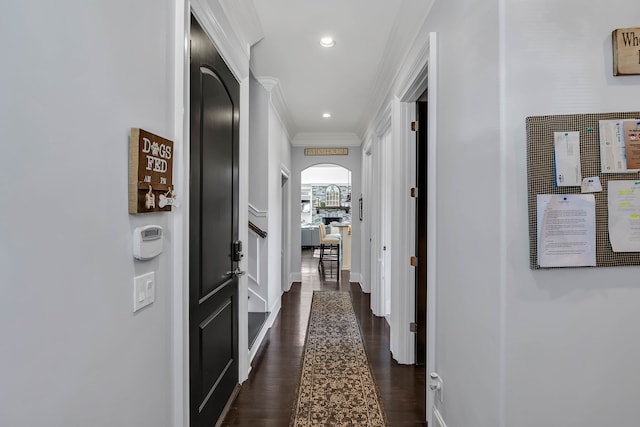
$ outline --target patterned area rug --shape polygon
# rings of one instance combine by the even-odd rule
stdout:
[[[333,291],[314,291],[297,400],[295,404],[290,425],[295,427],[312,426],[361,426],[374,427],[386,425],[383,409],[374,379],[369,366],[362,338],[349,293]]]

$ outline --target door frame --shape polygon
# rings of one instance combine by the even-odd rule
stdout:
[[[291,224],[290,220],[291,208],[291,173],[287,167],[281,164],[281,181],[280,191],[281,217],[281,271],[280,275],[281,285],[281,292],[285,292],[290,290],[292,283],[290,279],[290,253],[291,239],[290,234]]]
[[[437,299],[437,201],[437,147],[439,142],[437,137],[438,85],[438,36],[436,32],[429,32],[425,40],[413,46],[415,52],[408,57],[415,58],[407,67],[410,71],[400,80],[401,88],[397,96],[401,116],[415,118],[416,101],[427,90],[427,120],[428,124],[427,137],[428,143],[427,152],[428,162],[427,181],[427,203],[429,207],[427,213],[427,314],[426,331],[427,335],[426,372],[427,380],[430,372],[436,372],[436,333],[437,325],[436,321]],[[426,417],[429,425],[433,425],[433,415],[435,407],[435,393],[429,387],[425,379],[426,397]],[[412,146],[413,150],[409,150],[410,155],[403,160],[415,164],[415,134],[411,132],[407,126],[398,129],[401,137],[407,138]],[[414,285],[407,297],[411,302],[411,307],[415,307],[415,274]],[[411,209],[415,219],[415,204],[409,202],[406,207]],[[413,235],[405,237],[409,239],[416,239]],[[415,185],[415,168],[412,178]]]
[[[418,261],[427,263],[427,320],[426,325],[427,341],[426,367],[427,373],[436,371],[436,357],[437,261],[437,146],[439,142],[437,138],[438,54],[437,50],[438,42],[437,33],[424,30],[411,47],[406,61],[402,65],[392,93],[388,97],[388,107],[379,114],[376,121],[381,124],[391,116],[392,142],[396,148],[393,159],[394,165],[401,172],[394,175],[392,185],[394,212],[403,221],[393,221],[392,240],[393,251],[391,260],[393,280],[407,285],[392,288],[391,347],[394,358],[400,363],[415,363],[415,338],[409,331],[409,323],[415,321],[415,271],[409,265],[409,258],[415,252],[415,202],[408,196],[409,188],[415,186],[415,134],[410,130],[409,123],[415,120],[416,101],[426,90],[428,106],[427,117],[428,126],[427,137],[429,142],[427,150],[428,162],[427,177],[428,181],[427,198],[429,207],[427,215],[427,259]],[[426,416],[428,423],[432,424],[435,405],[434,392],[426,385]]]
[[[248,242],[248,154],[249,116],[249,53],[226,20],[215,18],[226,16],[219,2],[209,3],[205,0],[179,0],[175,2],[174,63],[173,73],[174,81],[174,177],[175,191],[182,205],[172,211],[172,232],[171,247],[173,259],[172,316],[171,345],[173,373],[173,416],[172,425],[178,427],[190,425],[189,412],[189,243],[189,177],[190,171],[189,158],[190,146],[189,121],[190,117],[189,66],[190,14],[194,14],[240,85],[240,101],[239,150],[239,241]],[[238,289],[239,311],[238,328],[238,375],[240,384],[248,377],[249,365],[247,318],[247,304],[248,284],[246,275],[239,278]],[[247,271],[247,258],[238,263],[240,270]]]

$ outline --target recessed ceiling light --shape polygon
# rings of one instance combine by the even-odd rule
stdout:
[[[330,118],[331,116],[331,114],[329,113],[323,113],[322,116],[324,118]]]
[[[320,45],[327,48],[335,46],[335,40],[331,37],[324,37],[320,39]]]

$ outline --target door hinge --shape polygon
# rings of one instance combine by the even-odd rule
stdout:
[[[410,332],[415,333],[417,332],[417,323],[415,322],[411,322],[410,325]]]
[[[410,189],[410,197],[415,198],[419,197],[418,196],[418,188],[414,187]]]
[[[412,121],[411,124],[411,131],[418,131],[418,122],[414,121]]]
[[[418,265],[418,258],[415,256],[411,256],[410,259],[410,266],[415,267]]]

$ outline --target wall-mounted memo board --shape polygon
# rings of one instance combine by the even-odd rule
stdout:
[[[171,206],[176,205],[172,182],[173,160],[173,142],[162,137],[138,128],[132,128],[130,135],[129,166],[129,213],[136,214],[167,211],[171,211]]]
[[[596,266],[601,267],[611,266],[640,265],[640,252],[613,252],[608,236],[608,198],[607,189],[609,180],[640,180],[640,173],[601,173],[599,124],[599,120],[634,119],[640,118],[640,112],[622,112],[617,113],[563,115],[547,116],[535,116],[526,118],[527,139],[528,208],[530,251],[530,268],[535,269],[541,268],[538,263],[537,245],[537,194],[581,194],[581,187],[559,187],[555,185],[554,156],[554,132],[579,132],[580,142],[580,164],[582,177],[599,177],[602,185],[602,191],[594,193],[596,205]]]

